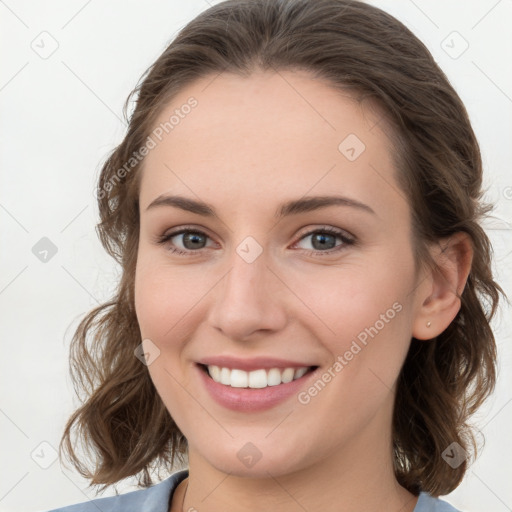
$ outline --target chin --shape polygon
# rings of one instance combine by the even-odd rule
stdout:
[[[228,444],[222,445],[212,452],[211,445],[207,451],[200,452],[203,459],[206,459],[207,463],[219,471],[234,476],[244,478],[264,478],[275,477],[289,474],[311,465],[311,457],[307,458],[309,462],[305,463],[305,453],[299,454],[296,446],[284,447],[281,443],[279,448],[267,439],[260,442],[233,440]]]

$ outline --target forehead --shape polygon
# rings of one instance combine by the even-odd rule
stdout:
[[[384,203],[386,198],[396,200],[396,185],[392,186],[394,171],[391,144],[381,128],[385,124],[377,107],[367,102],[362,105],[346,92],[336,90],[305,72],[292,71],[268,72],[260,71],[246,78],[226,73],[204,77],[185,88],[162,110],[154,128],[168,126],[145,159],[141,187],[141,205],[147,204],[156,196],[166,191],[216,195],[239,199],[243,204],[260,203],[262,195],[273,198],[280,190],[283,197],[332,192],[334,187],[340,192],[357,194],[360,200],[372,200],[373,204]],[[183,106],[195,103],[193,108]],[[388,191],[382,191],[387,182]]]

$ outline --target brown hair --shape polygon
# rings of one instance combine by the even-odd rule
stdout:
[[[489,323],[496,309],[501,288],[492,280],[490,243],[478,221],[490,209],[481,203],[482,164],[479,147],[463,104],[425,46],[406,27],[382,10],[355,0],[229,0],[209,8],[185,27],[146,73],[125,104],[125,116],[130,99],[137,97],[125,138],[104,163],[97,188],[101,222],[96,226],[103,246],[123,268],[115,298],[91,311],[80,323],[73,338],[70,355],[73,381],[78,394],[84,393],[82,405],[69,419],[60,445],[81,474],[91,480],[91,485],[110,485],[135,474],[143,487],[151,484],[149,469],[154,466],[171,468],[174,461],[186,453],[187,443],[158,395],[147,370],[133,354],[141,339],[134,306],[134,283],[139,231],[138,181],[144,160],[133,159],[153,129],[156,118],[177,93],[200,77],[227,72],[247,77],[255,70],[307,70],[331,86],[379,104],[393,129],[391,136],[397,149],[398,180],[411,205],[418,261],[426,262],[426,245],[462,230],[471,237],[474,253],[470,274],[461,297],[461,308],[453,322],[440,336],[425,343],[413,340],[398,381],[393,422],[394,469],[399,483],[415,494],[423,490],[435,496],[451,492],[460,482],[468,466],[466,461],[453,470],[442,458],[442,452],[454,441],[471,454],[477,447],[467,419],[495,387],[496,345]],[[90,471],[73,448],[72,433],[78,437],[95,463]]]

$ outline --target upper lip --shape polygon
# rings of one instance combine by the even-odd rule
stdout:
[[[246,371],[250,371],[259,369],[282,368],[298,368],[314,366],[314,365],[306,363],[270,357],[239,358],[230,356],[214,356],[204,358],[198,361],[198,364],[209,366],[212,365],[233,369],[238,369]]]

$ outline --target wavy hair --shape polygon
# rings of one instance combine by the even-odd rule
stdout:
[[[442,452],[455,441],[469,453],[476,453],[477,445],[468,419],[493,390],[496,378],[496,344],[490,325],[502,291],[491,275],[491,244],[479,221],[491,209],[482,202],[482,165],[479,146],[462,101],[423,43],[395,18],[381,10],[359,1],[343,0],[229,0],[209,8],[186,25],[143,76],[124,104],[124,117],[132,100],[134,105],[124,140],[112,151],[102,168],[97,187],[100,221],[96,228],[105,250],[118,262],[123,271],[113,299],[86,314],[73,335],[70,352],[71,376],[82,405],[72,414],[65,428],[59,449],[93,485],[110,485],[135,474],[141,487],[151,485],[150,468],[171,466],[186,457],[187,442],[163,404],[144,365],[133,355],[141,340],[134,304],[134,284],[139,232],[139,181],[144,159],[139,158],[159,114],[178,92],[199,78],[226,72],[248,78],[254,70],[308,70],[316,78],[363,101],[368,99],[379,105],[392,129],[390,136],[396,150],[397,179],[411,206],[417,263],[427,261],[426,245],[461,231],[470,235],[474,253],[469,277],[461,296],[461,308],[450,326],[436,338],[421,342],[413,338],[397,384],[393,421],[394,470],[398,482],[414,494],[424,491],[436,496],[451,492],[463,478],[468,461],[453,469],[442,459]],[[75,438],[81,442],[85,457],[77,453]]]

